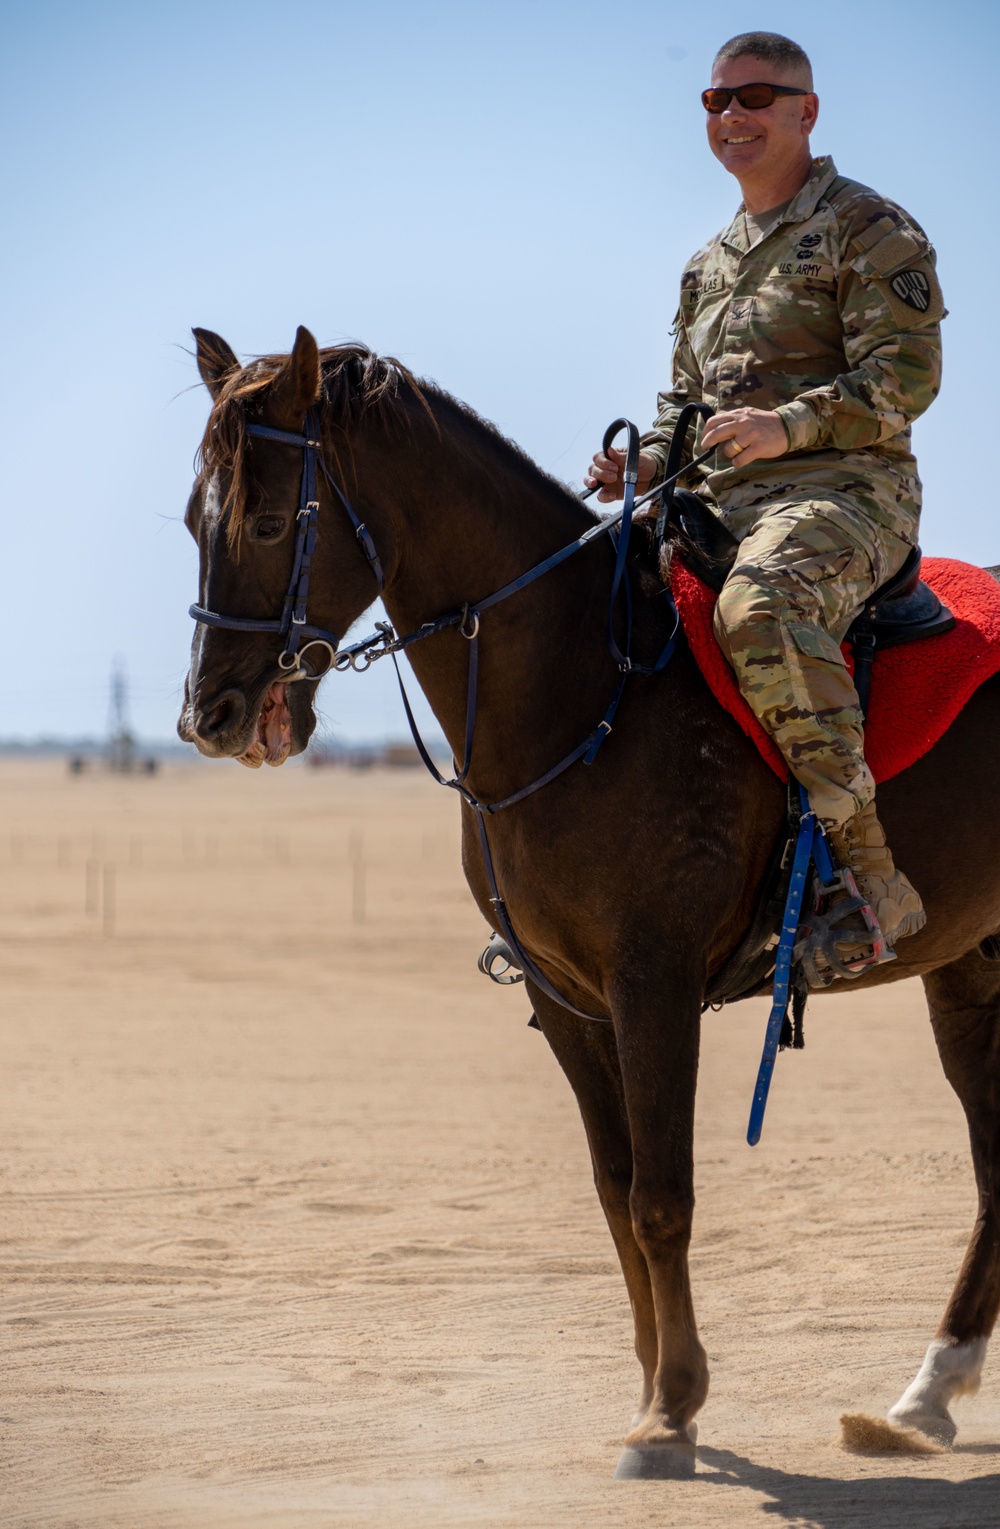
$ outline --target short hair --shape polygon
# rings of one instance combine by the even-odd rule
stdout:
[[[752,56],[780,67],[802,71],[807,78],[810,92],[813,84],[811,63],[805,51],[796,43],[783,35],[769,32],[758,31],[741,34],[732,38],[719,49],[715,57],[714,63],[748,56]]]

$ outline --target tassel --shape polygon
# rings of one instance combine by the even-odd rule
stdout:
[[[804,1030],[803,1025],[808,993],[808,989],[803,986],[795,985],[792,997],[792,1047],[799,1050],[804,1049]]]

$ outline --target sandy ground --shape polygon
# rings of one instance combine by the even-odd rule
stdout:
[[[858,1459],[836,1443],[842,1410],[884,1410],[913,1375],[952,1284],[975,1205],[963,1120],[936,1061],[919,986],[810,1005],[805,1054],[780,1058],[762,1145],[752,1153],[742,1140],[765,1014],[760,1002],[706,1018],[697,1149],[699,1201],[692,1257],[697,1309],[713,1372],[694,1480],[616,1484],[611,1476],[638,1384],[625,1291],[594,1193],[576,1106],[541,1036],[527,1029],[524,993],[494,988],[474,970],[484,931],[459,872],[457,802],[418,774],[174,766],[155,779],[70,778],[59,765],[0,766],[2,1338],[2,1522],[4,1529],[373,1525],[982,1526],[1000,1524],[1000,1385],[990,1369],[981,1395],[958,1403],[959,1445],[928,1459]],[[351,861],[364,860],[364,911]]]

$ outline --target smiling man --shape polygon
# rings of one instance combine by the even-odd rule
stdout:
[[[742,543],[716,608],[715,630],[747,700],[808,793],[841,864],[852,869],[890,947],[926,922],[919,895],[893,862],[875,811],[874,784],[863,753],[863,716],[838,644],[869,595],[899,570],[917,539],[921,488],[910,443],[910,424],[934,399],[940,382],[940,321],[944,315],[933,252],[922,229],[899,206],[838,173],[830,157],[812,159],[809,140],[819,112],[810,63],[800,46],[778,34],[755,32],[735,37],[718,52],[703,100],[710,148],[739,183],[744,201],[729,227],[697,252],[683,273],[670,390],[661,394],[655,427],[643,438],[639,491],[662,477],[671,432],[684,403],[703,400],[718,411],[704,429],[697,449],[717,448],[696,486]],[[605,501],[622,496],[622,453],[596,454],[587,479]]]

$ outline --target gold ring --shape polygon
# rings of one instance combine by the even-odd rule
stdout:
[[[734,440],[731,443],[736,454],[742,452],[745,448],[743,445],[739,444]]]

